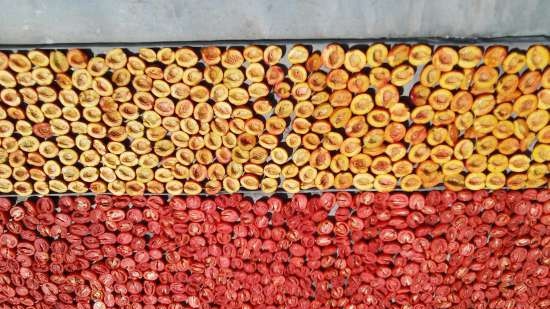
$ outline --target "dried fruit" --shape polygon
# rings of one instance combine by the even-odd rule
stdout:
[[[190,193],[261,189],[276,192],[280,186],[292,190],[347,188],[358,185],[362,188],[398,188],[412,190],[444,184],[454,190],[466,187],[481,188],[524,187],[544,185],[549,135],[548,48],[542,45],[509,51],[503,46],[488,46],[484,53],[479,46],[442,46],[433,51],[427,44],[353,46],[350,50],[339,44],[328,44],[321,52],[304,45],[291,46],[285,56],[291,65],[284,64],[285,48],[276,45],[221,48],[215,46],[150,49],[144,47],[136,53],[116,47],[101,55],[78,49],[0,53],[0,100],[6,105],[0,110],[1,164],[3,192],[70,192],[151,193]],[[419,80],[406,94],[418,66],[422,66]],[[276,181],[281,175],[289,181]]]

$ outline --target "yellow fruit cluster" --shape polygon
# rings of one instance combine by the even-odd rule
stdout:
[[[286,55],[282,46],[143,48],[136,54],[116,47],[103,55],[80,49],[0,52],[0,192],[22,195],[73,192],[128,194],[156,193],[189,194],[261,190],[267,193],[282,189],[290,193],[313,188],[324,190],[331,188],[388,191],[398,188],[409,191],[443,185],[451,190],[547,187],[550,164],[550,77],[548,46],[533,45],[524,50],[510,50],[504,46],[446,46],[373,44],[365,48],[328,44],[320,52],[303,45],[289,46]]]

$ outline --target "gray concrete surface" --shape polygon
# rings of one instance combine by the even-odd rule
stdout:
[[[95,1],[29,0],[0,0],[0,44],[33,44],[186,41],[272,39],[372,38],[391,37],[491,37],[550,34],[550,1],[546,0],[331,0],[284,0],[255,1],[251,0],[191,0],[123,1],[99,0]]]

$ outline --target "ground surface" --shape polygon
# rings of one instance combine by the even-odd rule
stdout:
[[[25,0],[20,1],[0,0],[0,44],[27,44],[125,42],[189,41],[265,39],[340,38],[364,38],[434,36],[441,37],[492,37],[522,35],[546,35],[550,33],[550,0],[445,0],[412,0],[408,1],[392,0],[377,1],[371,0],[308,0],[304,1],[200,0],[183,1],[171,0],[149,1],[119,1],[101,0],[95,1]]]

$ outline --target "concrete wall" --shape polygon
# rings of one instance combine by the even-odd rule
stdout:
[[[73,1],[49,0],[0,0],[0,44],[98,43],[123,42],[193,41],[221,40],[335,38],[426,37],[493,37],[527,35],[550,35],[550,1],[546,0],[324,0],[284,0],[255,1],[251,0],[197,0],[179,1],[175,0],[133,1],[102,0],[94,1],[77,0]]]

